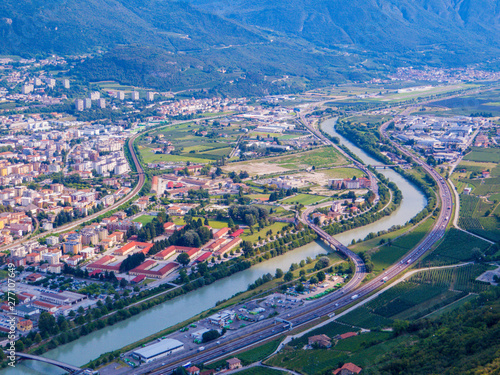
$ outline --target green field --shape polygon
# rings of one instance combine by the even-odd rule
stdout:
[[[387,290],[376,298],[366,304],[339,318],[339,322],[370,329],[392,325],[393,320],[415,320],[431,313],[439,309],[452,304],[469,293],[479,293],[492,288],[487,284],[474,280],[487,269],[485,265],[469,265],[461,267],[428,270],[419,272],[402,282]]]
[[[346,159],[333,147],[325,147],[303,153],[290,155],[269,159],[267,160],[271,163],[290,169],[301,169],[315,166],[315,168],[338,165],[342,165],[346,163]]]
[[[277,340],[270,341],[264,344],[243,352],[236,355],[238,356],[229,356],[215,362],[214,362],[207,366],[209,368],[224,368],[227,359],[236,357],[241,360],[243,365],[245,366],[250,364],[264,359],[274,352],[278,346],[282,339],[275,339]]]
[[[237,372],[238,375],[283,375],[286,373],[285,372],[278,370],[266,367],[260,366],[256,366],[254,367],[248,368]]]
[[[427,256],[422,261],[422,265],[429,266],[453,264],[471,260],[474,254],[474,249],[479,249],[483,254],[490,246],[490,244],[478,238],[454,228],[451,228],[445,235],[445,236],[441,243]]]
[[[498,200],[495,204],[495,200],[492,196],[487,200],[470,195],[460,195],[460,209],[459,226],[464,229],[488,239],[492,241],[500,241],[500,221],[496,215],[500,210]],[[493,200],[493,204],[489,202]]]
[[[303,374],[310,375],[331,374],[331,370],[336,368],[343,363],[351,362],[363,368],[364,368],[380,361],[384,354],[401,345],[411,340],[411,336],[406,336],[388,340],[390,334],[383,332],[372,332],[343,340],[338,350],[336,346],[326,350],[322,349],[314,350],[284,350],[264,363],[274,366],[287,368]]]
[[[259,228],[254,228],[254,234],[251,234],[251,233],[250,229],[245,229],[244,233],[240,236],[243,240],[254,242],[258,240],[259,236],[262,238],[266,238],[266,232],[270,230],[272,230],[273,234],[274,235],[288,225],[287,223],[276,222],[268,226],[264,227],[261,231],[257,230]]]
[[[330,197],[318,195],[304,194],[297,194],[297,195],[286,198],[280,201],[281,203],[286,204],[302,204],[306,206],[311,205],[320,201],[324,202],[330,199]]]
[[[151,222],[154,218],[154,216],[150,215],[143,215],[136,218],[132,221],[136,222],[141,223],[144,225],[145,225]]]
[[[352,178],[354,175],[358,178],[365,177],[365,176],[364,172],[356,168],[353,168],[342,167],[338,168],[334,168],[323,170],[318,171],[318,173],[322,173],[326,175],[330,178]]]
[[[471,152],[469,154],[465,155],[463,159],[465,160],[479,162],[487,162],[500,163],[500,149],[496,148],[479,148],[473,147]]]

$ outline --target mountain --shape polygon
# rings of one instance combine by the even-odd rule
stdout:
[[[192,89],[209,89],[210,93],[239,94],[254,94],[284,92],[346,81],[361,81],[402,65],[462,66],[466,64],[488,61],[500,57],[500,0],[213,0],[188,0],[184,2],[169,0],[3,0],[0,4],[0,55],[9,54],[27,56],[52,53],[63,55],[103,51],[77,67],[77,74],[90,80],[116,80],[122,83],[173,90]]]
[[[193,5],[221,16],[264,29],[283,33],[291,37],[298,37],[322,47],[332,47],[340,45],[349,45],[377,52],[392,52],[405,53],[409,51],[420,51],[444,49],[465,59],[481,57],[485,53],[497,52],[500,45],[500,0],[279,0],[189,0]],[[475,56],[461,56],[474,50]]]
[[[196,50],[226,45],[258,42],[264,40],[260,35],[231,21],[225,20],[218,16],[194,8],[186,3],[164,0],[87,0],[83,1],[71,0],[3,0],[0,4],[0,54],[19,54],[54,53],[67,54],[94,51],[99,48],[107,49],[120,45],[147,45],[159,47],[167,51],[182,51]]]

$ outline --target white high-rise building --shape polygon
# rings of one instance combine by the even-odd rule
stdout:
[[[42,85],[42,80],[39,78],[35,78],[34,80],[34,84],[35,86],[39,86]]]
[[[120,100],[124,100],[125,98],[125,93],[122,91],[117,91],[117,98]]]
[[[99,100],[100,98],[100,92],[92,92],[90,96],[91,100]]]
[[[50,88],[54,88],[56,84],[56,80],[51,78],[50,78],[47,80],[47,84]]]
[[[106,106],[106,102],[104,98],[100,98],[98,101],[99,108],[105,108]]]
[[[138,91],[134,91],[130,94],[132,95],[132,100],[139,100],[139,93]]]
[[[34,88],[35,87],[31,84],[26,84],[24,85],[23,85],[22,89],[22,93],[24,94],[28,94],[32,92],[33,92]]]
[[[147,92],[147,100],[150,101],[154,101],[155,95],[155,93],[153,92]]]
[[[85,101],[85,109],[88,109],[92,107],[92,100],[90,98],[86,98]]]
[[[77,99],[75,102],[75,107],[77,111],[83,111],[84,109],[84,101],[81,99]]]
[[[63,81],[63,85],[65,89],[69,89],[70,87],[70,80],[68,79],[64,79]]]

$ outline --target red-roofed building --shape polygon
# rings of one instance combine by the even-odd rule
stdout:
[[[164,260],[175,254],[176,252],[175,246],[169,246],[164,250],[156,254],[155,254],[153,258],[159,260]]]
[[[58,306],[48,303],[40,301],[35,301],[31,303],[32,306],[44,311],[51,312],[53,313],[57,311],[58,307]]]
[[[86,266],[86,269],[90,270],[111,271],[115,271],[113,272],[119,271],[119,269],[121,262],[117,264],[113,265],[109,265],[109,263],[116,261],[115,257],[110,255],[106,255],[100,259]]]
[[[214,238],[218,239],[228,234],[230,230],[231,229],[227,227],[219,229],[214,235]]]
[[[131,283],[135,283],[136,284],[141,282],[146,279],[146,276],[144,275],[140,275],[136,276],[133,280],[132,278]]]
[[[225,254],[225,253],[230,251],[243,241],[242,240],[240,237],[233,238],[230,242],[225,245],[214,254],[217,255],[217,256]]]
[[[143,275],[147,277],[160,279],[166,276],[172,272],[178,267],[178,263],[168,263],[159,269],[157,270],[150,270],[155,267],[158,263],[152,260],[148,260],[144,262],[144,263],[130,271],[129,272],[130,275],[136,275],[138,276]]]
[[[342,367],[337,369],[333,371],[333,375],[350,375],[359,374],[362,370],[363,369],[359,367],[352,363],[347,363],[342,366]]]
[[[43,275],[36,273],[32,273],[32,274],[26,277],[25,280],[29,282],[36,282],[41,280],[45,278]]]
[[[125,245],[119,249],[114,251],[113,254],[115,255],[119,255],[123,256],[136,251],[139,251],[146,255],[153,246],[154,245],[150,243],[136,242],[135,241],[129,243]]]
[[[237,237],[244,233],[244,230],[243,229],[239,229],[237,230],[231,234],[229,235],[234,238],[235,237]]]
[[[208,252],[205,252],[204,254],[199,257],[195,260],[196,263],[200,263],[205,261],[212,256],[212,253]]]
[[[182,251],[180,252],[184,252],[188,254],[190,260],[192,260],[196,257],[201,253],[201,249],[199,248],[191,248],[190,250],[186,251]]]
[[[210,243],[206,246],[205,245],[204,250],[207,250],[212,252],[216,251],[221,248],[224,243],[227,242],[227,239],[223,238],[219,238]]]
[[[163,228],[166,230],[173,229],[175,229],[175,224],[172,222],[167,222],[163,224]]]
[[[346,339],[352,337],[357,336],[357,333],[355,332],[348,332],[340,335],[340,339]]]
[[[195,366],[191,366],[187,368],[186,371],[188,375],[199,375],[200,373],[200,369],[197,367]]]

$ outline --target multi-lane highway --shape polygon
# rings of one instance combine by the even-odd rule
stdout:
[[[353,276],[345,286],[319,300],[309,302],[294,310],[277,316],[277,318],[288,321],[295,327],[323,316],[328,315],[370,294],[380,287],[383,282],[396,277],[412,265],[436,244],[443,236],[450,220],[452,209],[452,196],[449,186],[436,171],[403,147],[390,140],[386,133],[387,122],[381,127],[382,134],[396,147],[411,157],[429,173],[436,182],[441,209],[438,218],[429,234],[410,252],[397,263],[384,272],[360,287],[359,287],[365,275],[364,265],[361,258],[310,221],[308,215],[310,210],[306,210],[301,216],[301,220],[311,227],[320,237],[350,258],[356,266],[356,270]],[[131,369],[127,374],[153,374],[158,375],[171,373],[176,367],[189,363],[202,363],[225,356],[232,352],[257,344],[262,341],[280,335],[290,327],[286,324],[278,322],[274,319],[267,319],[233,332],[228,332],[219,342],[206,344],[203,352],[187,351],[181,351],[135,369]],[[305,125],[326,143],[335,146],[325,137],[309,127],[305,121]],[[365,166],[361,166],[363,170],[370,172]]]

